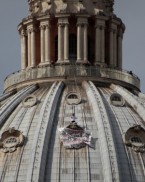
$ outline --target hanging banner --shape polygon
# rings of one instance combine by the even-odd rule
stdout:
[[[62,142],[65,148],[73,149],[72,148],[78,149],[86,146],[87,145],[91,146],[91,133],[78,125],[75,123],[73,123],[68,126],[63,128],[59,128],[60,138],[60,139]]]

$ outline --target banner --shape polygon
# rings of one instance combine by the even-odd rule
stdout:
[[[73,123],[68,126],[63,128],[59,128],[60,138],[60,139],[62,142],[65,148],[73,149],[72,148],[78,149],[86,146],[87,145],[91,146],[91,133],[87,130],[86,130],[75,123]]]

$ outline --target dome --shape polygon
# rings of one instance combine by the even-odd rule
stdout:
[[[7,76],[4,82],[4,93],[0,98],[0,162],[0,179],[4,182],[79,182],[127,182],[131,181],[144,182],[145,176],[144,172],[145,132],[145,94],[140,92],[140,81],[138,77],[131,72],[122,69],[122,40],[125,27],[122,21],[113,12],[113,1],[101,0],[81,1],[75,0],[55,1],[47,0],[28,0],[29,5],[30,15],[22,20],[18,26],[21,42],[21,70]],[[99,10],[98,13],[94,13],[95,6]],[[63,11],[59,10],[64,7]]]

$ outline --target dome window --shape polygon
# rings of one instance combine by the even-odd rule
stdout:
[[[18,147],[22,146],[22,145],[24,141],[24,137],[22,133],[18,130],[13,129],[15,128],[10,128],[10,129],[2,133],[2,135],[0,141],[0,147],[1,151],[5,153],[8,152],[15,152],[13,151],[17,150]]]
[[[143,128],[139,125],[134,125],[133,127],[129,128],[125,134],[125,144],[129,147],[130,147],[136,152],[145,152],[145,132],[144,128]]]
[[[136,143],[142,143],[142,140],[138,137],[132,137],[131,140],[131,142]]]
[[[17,138],[15,137],[10,137],[8,138],[4,141],[5,145],[5,147],[11,147],[16,146],[18,142],[17,143]]]
[[[22,103],[23,107],[27,107],[25,108],[30,107],[31,107],[37,104],[37,99],[35,95],[30,95],[28,96],[24,99]]]
[[[110,97],[110,103],[115,106],[124,106],[125,102],[125,101],[122,97],[122,96],[116,93],[113,93]]]
[[[69,104],[73,104],[71,105],[75,104],[79,104],[81,100],[77,93],[71,93],[67,95],[67,103]]]

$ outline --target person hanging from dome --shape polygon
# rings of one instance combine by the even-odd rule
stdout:
[[[76,114],[74,112],[71,117],[71,123],[73,124],[77,124],[76,119],[78,118],[74,115]]]

